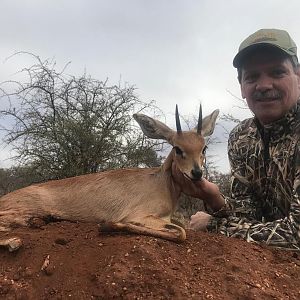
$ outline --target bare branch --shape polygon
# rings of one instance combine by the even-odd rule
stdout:
[[[134,87],[127,84],[123,87],[119,84],[108,86],[108,78],[104,81],[96,80],[85,74],[78,78],[64,73],[69,62],[60,72],[56,71],[56,62],[52,60],[42,60],[39,56],[26,52],[16,52],[10,59],[16,55],[31,55],[36,63],[20,71],[27,74],[27,81],[23,82],[13,81],[8,81],[9,85],[13,86],[12,90],[6,89],[2,82],[0,100],[6,100],[9,106],[0,113],[2,117],[14,120],[14,124],[7,129],[6,142],[10,144],[16,152],[16,158],[22,164],[29,164],[34,165],[38,172],[47,178],[59,178],[93,172],[110,168],[136,166],[141,164],[148,165],[157,165],[159,159],[154,150],[161,148],[161,143],[150,141],[145,142],[142,134],[132,122],[132,114],[143,109],[155,109],[153,102],[145,103],[137,98]]]

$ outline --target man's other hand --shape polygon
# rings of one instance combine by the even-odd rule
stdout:
[[[212,216],[204,212],[200,211],[195,214],[191,216],[191,220],[189,226],[190,229],[197,231],[206,231],[207,226]]]

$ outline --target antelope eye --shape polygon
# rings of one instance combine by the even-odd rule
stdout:
[[[203,154],[205,154],[208,147],[207,148],[206,144],[202,151]]]
[[[177,155],[183,156],[183,151],[177,146],[174,147],[174,148]]]

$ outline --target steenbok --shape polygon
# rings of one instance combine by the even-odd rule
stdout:
[[[181,192],[189,194],[183,182],[177,182],[172,175],[172,164],[176,165],[177,172],[181,172],[189,181],[201,181],[206,148],[204,136],[212,135],[219,111],[216,110],[202,120],[201,106],[197,129],[189,131],[182,131],[176,105],[176,132],[160,122],[142,114],[134,114],[134,118],[139,124],[144,134],[150,138],[165,140],[174,147],[161,167],[153,168],[120,169],[52,181],[23,188],[10,193],[0,198],[0,232],[7,231],[12,227],[32,225],[37,220],[47,221],[52,220],[64,220],[100,223],[100,231],[125,231],[153,236],[178,242],[186,239],[185,229],[171,222],[171,217],[177,207]],[[21,238],[16,237],[7,238],[0,240],[0,245],[5,246],[11,251],[18,249],[22,244]]]

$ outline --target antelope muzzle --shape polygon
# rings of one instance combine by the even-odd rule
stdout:
[[[195,181],[201,180],[203,175],[203,173],[201,169],[197,164],[196,167],[195,165],[191,172],[192,177],[191,179]]]

